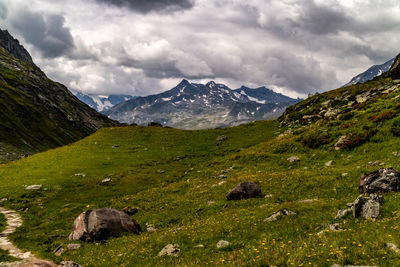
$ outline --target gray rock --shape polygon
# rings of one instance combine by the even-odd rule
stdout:
[[[368,199],[370,200],[367,200],[362,209],[362,214],[365,219],[374,219],[378,217],[380,213],[380,209],[381,205],[378,201],[372,199]]]
[[[25,190],[29,190],[31,191],[38,190],[42,189],[42,185],[30,185],[26,187]]]
[[[58,257],[62,255],[65,251],[66,250],[64,250],[62,245],[60,245],[54,249],[52,253],[56,256]]]
[[[74,175],[80,177],[84,177],[87,175],[83,173],[78,173]]]
[[[173,256],[177,257],[180,251],[179,245],[175,244],[174,245],[170,244],[168,244],[160,251],[158,255],[159,257],[164,256]]]
[[[69,244],[68,243],[67,248],[68,251],[73,250],[77,250],[82,246],[79,244]]]
[[[106,185],[110,183],[111,181],[111,179],[110,178],[106,178],[102,180],[101,183],[102,185]]]
[[[124,212],[129,215],[133,215],[137,213],[139,210],[137,207],[132,208],[130,207],[125,207],[120,211]]]
[[[393,250],[394,252],[399,253],[400,253],[400,249],[398,248],[396,244],[390,243],[386,243],[386,246]]]
[[[103,208],[99,209],[86,211],[82,213],[75,219],[73,227],[73,231],[68,238],[71,240],[80,240],[84,241],[105,240],[112,236],[117,236],[124,232],[129,232],[139,234],[141,231],[140,225],[135,221],[133,220],[124,212],[109,208]]]
[[[344,265],[334,264],[330,267],[379,267],[377,266],[373,265],[375,266],[358,265]]]
[[[217,248],[220,249],[226,247],[228,247],[230,244],[231,243],[225,240],[220,240],[216,245]]]
[[[79,264],[71,261],[63,261],[60,263],[62,267],[83,267]]]
[[[327,162],[324,164],[326,167],[329,167],[333,165],[333,160],[331,160]]]
[[[363,195],[360,195],[353,203],[352,207],[353,215],[355,218],[360,217],[361,213],[362,213],[363,205],[365,204],[366,200]]]
[[[282,209],[272,214],[263,221],[266,222],[270,222],[275,221],[279,219],[284,216],[289,216],[296,215],[296,213],[291,211],[287,209]]]
[[[223,135],[219,136],[216,138],[216,141],[220,142],[228,139],[227,136]]]
[[[229,200],[236,200],[252,198],[257,197],[261,197],[262,195],[260,186],[257,183],[253,182],[244,182],[246,183],[241,183],[239,184],[227,194],[226,198]]]
[[[147,229],[147,232],[156,232],[157,231],[156,228],[152,227],[147,227],[146,231]]]
[[[295,162],[299,162],[300,160],[300,158],[296,156],[291,156],[293,157],[289,157],[287,160],[292,163]]]
[[[335,218],[336,219],[342,218],[346,216],[348,214],[352,212],[352,209],[348,208],[346,209],[339,210]]]
[[[359,178],[359,189],[360,193],[374,193],[379,192],[400,191],[400,173],[396,170],[392,168],[381,168],[381,169],[365,174]]]
[[[337,150],[338,150],[345,147],[347,143],[352,136],[352,135],[350,132],[349,134],[342,136],[341,136],[335,144],[334,146],[336,151]]]

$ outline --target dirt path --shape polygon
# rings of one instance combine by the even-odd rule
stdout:
[[[0,233],[0,249],[4,250],[8,252],[10,256],[21,259],[21,261],[9,263],[0,263],[0,267],[54,267],[59,266],[49,261],[45,261],[37,258],[30,252],[24,252],[17,247],[10,241],[9,237],[16,229],[22,225],[22,219],[17,212],[0,207],[0,211],[5,217],[7,221],[7,225],[4,231]]]

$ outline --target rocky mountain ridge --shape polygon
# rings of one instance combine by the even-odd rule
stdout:
[[[75,94],[77,98],[92,108],[100,112],[108,109],[120,103],[136,98],[135,96],[127,95],[115,95],[117,94],[109,95],[86,94],[79,92]]]
[[[115,126],[119,124],[90,108],[79,100],[63,85],[51,80],[32,62],[28,52],[14,39],[6,31],[2,31],[2,40],[9,40],[0,46],[0,106],[2,111],[0,115],[0,160],[18,159],[21,155],[29,154],[67,144],[78,140],[105,126]],[[10,51],[2,46],[7,45]]]
[[[243,86],[239,89],[233,90],[225,85],[216,83],[212,81],[206,84],[191,83],[187,80],[183,80],[175,87],[168,91],[159,94],[136,98],[119,104],[103,113],[115,120],[126,123],[135,123],[140,125],[144,125],[154,121],[160,122],[164,125],[176,128],[189,129],[199,129],[232,126],[251,121],[277,118],[287,107],[301,100],[294,99],[275,92],[265,87],[253,89]]]
[[[27,50],[20,44],[18,40],[13,37],[7,30],[1,30],[0,28],[0,46],[7,50],[9,52],[15,57],[21,60],[34,64],[32,58]]]

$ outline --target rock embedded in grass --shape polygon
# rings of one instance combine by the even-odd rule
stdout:
[[[228,199],[226,200],[238,200],[251,198],[260,197],[262,196],[261,189],[259,185],[257,183],[253,182],[244,182],[246,183],[241,183],[239,184],[227,194],[226,198]]]
[[[331,160],[327,162],[324,164],[327,168],[328,167],[332,166],[334,162],[332,161],[334,160]]]
[[[225,240],[220,240],[216,245],[217,248],[220,249],[226,247],[228,247],[230,244],[231,243]]]
[[[300,158],[296,156],[291,156],[293,157],[289,157],[287,160],[292,163],[297,162],[301,161],[300,160]]]
[[[89,210],[82,213],[75,219],[72,232],[69,237],[70,240],[80,240],[84,241],[105,240],[113,236],[117,236],[125,232],[129,232],[139,234],[141,231],[140,225],[132,219],[124,212],[109,208],[100,208],[102,209]]]
[[[216,141],[221,142],[228,139],[227,136],[223,135],[219,136],[216,138]]]
[[[120,211],[124,212],[129,215],[133,215],[137,213],[139,210],[139,209],[135,207],[133,208],[129,207],[125,207]]]
[[[62,261],[60,264],[61,267],[83,267],[79,264],[71,261]]]
[[[296,213],[287,209],[284,208],[272,214],[263,221],[266,222],[270,222],[275,221],[279,219],[284,216],[289,216],[296,215]]]
[[[26,187],[25,190],[33,191],[36,190],[40,190],[42,189],[42,185],[30,185]]]
[[[79,244],[68,244],[67,246],[67,250],[69,251],[73,250],[77,250],[82,246]]]
[[[175,244],[174,245],[170,244],[168,244],[160,251],[158,255],[159,257],[166,256],[173,256],[177,257],[180,251],[179,245]]]
[[[359,180],[359,193],[375,193],[379,192],[400,191],[400,173],[396,170],[390,167],[391,168],[382,168],[378,170],[362,175]]]

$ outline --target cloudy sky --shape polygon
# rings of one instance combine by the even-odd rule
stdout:
[[[235,88],[241,85],[254,86],[265,85],[277,91],[294,96],[304,96],[309,93],[321,92],[341,86],[354,76],[374,64],[385,62],[400,52],[400,4],[399,0],[170,0],[0,0],[0,27],[8,29],[28,49],[35,61],[50,77],[67,85],[71,90],[101,94],[121,93],[137,95],[146,95],[160,92],[171,88],[184,78],[197,82],[215,81]]]

